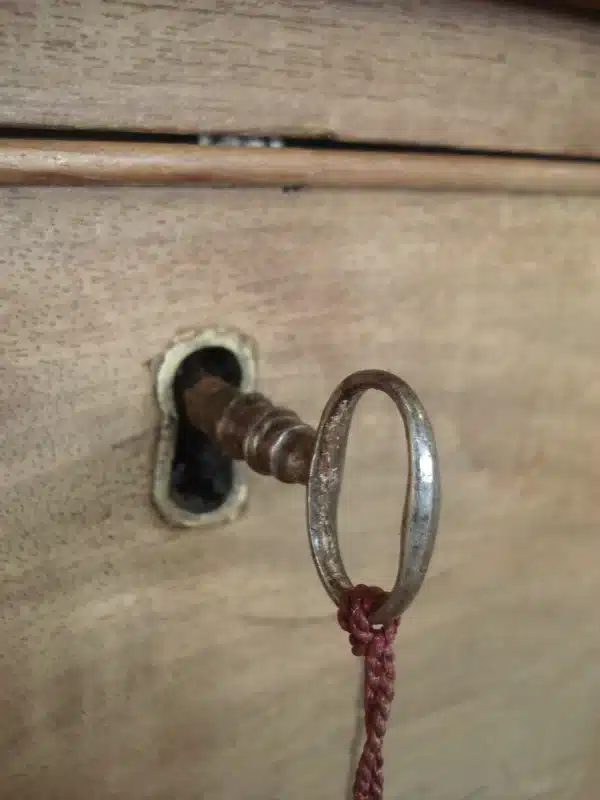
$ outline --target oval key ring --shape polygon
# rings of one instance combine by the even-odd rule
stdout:
[[[426,575],[436,539],[440,506],[440,481],[437,451],[433,429],[421,401],[409,385],[391,373],[379,370],[363,370],[350,375],[340,383],[327,402],[320,421],[307,484],[307,521],[310,545],[314,562],[323,586],[337,607],[346,592],[352,588],[340,551],[337,524],[337,514],[347,442],[354,410],[363,393],[371,388],[382,391],[392,399],[403,420],[409,456],[409,470],[401,532],[399,564],[395,582],[384,603],[371,617],[371,624],[385,624],[400,616],[416,596]]]

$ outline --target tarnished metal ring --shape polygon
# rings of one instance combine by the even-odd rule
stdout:
[[[366,370],[350,375],[336,388],[326,405],[320,421],[307,484],[307,521],[310,544],[315,565],[324,587],[335,604],[339,606],[342,597],[352,586],[344,565],[340,550],[337,526],[337,513],[347,442],[354,410],[363,393],[371,388],[382,391],[393,400],[403,420],[408,448],[409,468],[401,533],[399,564],[396,580],[385,602],[372,616],[371,623],[384,624],[400,616],[414,599],[424,580],[433,550],[437,532],[440,506],[440,481],[437,451],[433,429],[420,399],[408,384],[388,371]]]

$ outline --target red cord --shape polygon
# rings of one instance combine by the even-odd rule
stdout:
[[[398,620],[381,627],[372,627],[368,618],[385,600],[387,593],[377,587],[357,585],[347,593],[338,611],[338,621],[343,630],[348,631],[353,654],[364,658],[364,698],[365,742],[356,773],[353,791],[353,800],[381,800],[383,796],[383,760],[382,747],[394,694],[395,662],[393,643],[399,624]]]

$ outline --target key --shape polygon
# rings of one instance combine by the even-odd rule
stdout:
[[[353,413],[362,395],[370,389],[382,391],[391,398],[403,420],[409,456],[409,470],[400,540],[400,549],[396,579],[384,602],[370,617],[371,624],[385,624],[399,617],[414,599],[423,583],[434,548],[440,512],[440,475],[434,432],[424,407],[414,390],[404,380],[389,372],[378,370],[363,370],[350,375],[342,381],[329,398],[316,431],[291,410],[276,405],[258,392],[245,393],[209,373],[200,373],[197,381],[183,393],[183,409],[189,423],[216,441],[230,458],[245,461],[256,473],[272,476],[285,483],[298,483],[306,486],[306,512],[309,543],[317,572],[327,593],[338,608],[352,585],[341,555],[337,525],[337,509],[343,477],[345,454]]]

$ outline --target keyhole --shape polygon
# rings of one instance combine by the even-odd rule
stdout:
[[[208,373],[246,392],[254,391],[257,371],[256,346],[249,337],[234,329],[218,327],[208,327],[173,343],[155,365],[155,391],[162,418],[157,445],[153,487],[153,500],[159,512],[169,523],[183,527],[212,526],[229,522],[238,517],[246,506],[248,491],[245,466],[226,455],[216,443],[190,423],[185,414],[184,392]]]
[[[173,398],[178,417],[178,426],[171,472],[170,491],[173,502],[185,511],[195,514],[203,514],[216,511],[224,504],[233,488],[234,475],[232,459],[223,453],[219,446],[202,432],[192,427],[185,416],[182,397],[185,390],[193,386],[203,372],[214,375],[239,388],[242,381],[242,367],[234,353],[225,347],[211,346],[194,351],[183,360],[176,373],[173,383]]]

